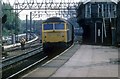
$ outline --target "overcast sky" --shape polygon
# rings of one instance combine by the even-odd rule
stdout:
[[[8,3],[9,1],[11,5],[13,5],[15,1],[18,2],[23,3],[25,1],[29,1],[27,2],[34,1],[41,2],[39,1],[43,2],[47,1],[48,2],[52,1],[57,2],[62,2],[60,1],[65,2],[82,2],[89,1],[91,0],[1,0],[6,3],[7,2]],[[20,16],[19,15],[20,19],[25,20],[26,19],[26,15],[28,15],[29,18],[30,11],[26,10],[28,11],[23,11],[19,14]],[[46,15],[45,17],[39,18],[42,19],[46,19]],[[112,1],[116,1],[118,0],[114,0]]]
[[[13,5],[15,1],[18,2],[23,3],[25,1],[31,2],[29,1],[34,1],[37,2],[35,1],[39,2],[41,1],[42,2],[48,1],[47,2],[53,1],[56,2],[62,2],[60,1],[65,2],[77,2],[86,1],[84,0],[2,0],[3,2],[8,3],[10,2],[11,5]],[[26,19],[26,15],[28,15],[28,17],[29,17],[30,11],[26,10],[28,11],[22,11],[19,15],[20,19],[25,20]],[[40,18],[42,19],[46,19],[46,15],[45,17]],[[28,19],[29,19],[30,18],[28,18]]]

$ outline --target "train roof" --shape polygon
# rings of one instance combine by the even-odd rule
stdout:
[[[66,22],[66,20],[62,18],[58,17],[53,17],[49,18],[42,23],[51,22]]]
[[[117,4],[118,0],[87,0],[83,3],[85,4],[89,2],[112,2]]]

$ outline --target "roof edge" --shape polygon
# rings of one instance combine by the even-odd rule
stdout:
[[[94,1],[90,0],[86,0],[86,1],[82,3],[85,4],[91,2],[112,2],[116,4],[118,3],[118,0],[113,0],[107,1],[103,0],[105,1],[98,0]]]

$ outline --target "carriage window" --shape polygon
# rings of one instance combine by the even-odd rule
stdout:
[[[55,30],[63,30],[64,28],[64,24],[55,24]]]
[[[44,24],[44,30],[53,30],[53,24]]]

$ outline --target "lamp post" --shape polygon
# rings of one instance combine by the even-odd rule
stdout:
[[[31,35],[32,31],[32,12],[30,12],[30,39],[31,41],[31,37],[32,33]]]

